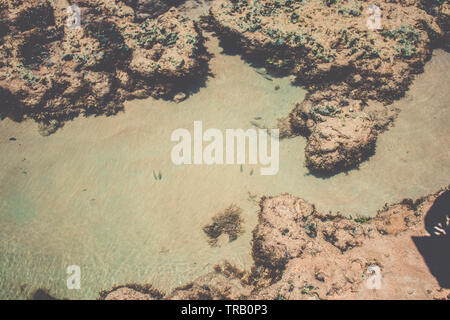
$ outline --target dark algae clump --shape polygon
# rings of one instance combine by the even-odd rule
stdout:
[[[211,246],[217,246],[218,238],[223,234],[227,234],[229,238],[229,242],[236,240],[243,231],[242,225],[243,221],[241,216],[242,212],[241,208],[233,204],[227,208],[222,212],[213,217],[212,223],[203,227],[203,230],[209,239],[208,241]]]

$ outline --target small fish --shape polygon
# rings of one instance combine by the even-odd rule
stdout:
[[[161,254],[162,253],[166,253],[170,251],[169,248],[165,247],[164,247],[160,249],[159,253]]]
[[[259,68],[255,70],[257,73],[264,76],[265,75],[267,75],[267,73],[264,68]]]
[[[254,171],[253,168],[250,172],[250,176],[252,176]]]
[[[243,172],[243,167],[241,163],[240,168],[240,172]]]
[[[153,176],[155,180],[158,180],[157,176],[155,171],[153,169]]]
[[[261,117],[257,116],[259,117],[255,117],[254,120],[261,120],[263,118]]]
[[[250,125],[251,124],[257,128],[260,128],[260,124],[258,124],[258,123],[254,121],[250,121]]]
[[[159,171],[158,178],[160,181],[162,179],[162,175],[161,171]]]

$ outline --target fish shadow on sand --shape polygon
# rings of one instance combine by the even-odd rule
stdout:
[[[450,215],[450,189],[436,199],[434,203],[425,216],[425,228],[430,234],[430,236],[418,237],[411,237],[417,248],[423,257],[431,273],[436,279],[441,287],[449,289],[450,285],[450,228],[446,221],[448,215]],[[434,226],[440,222],[442,224],[446,234],[438,235],[434,235]]]

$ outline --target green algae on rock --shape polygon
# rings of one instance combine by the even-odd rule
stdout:
[[[41,123],[43,127],[54,127],[53,121],[61,123],[82,114],[87,115],[114,114],[123,109],[123,101],[138,97],[172,97],[182,90],[183,85],[193,79],[199,81],[206,75],[208,58],[203,43],[204,39],[195,22],[184,17],[174,8],[155,18],[135,23],[136,11],[119,0],[93,0],[78,2],[82,13],[82,24],[80,28],[65,28],[67,16],[65,7],[49,1],[38,1],[16,2],[1,0],[0,5],[2,25],[8,26],[8,30],[1,33],[2,49],[0,56],[0,97],[3,102],[0,111],[0,116],[20,120],[25,116]]]
[[[423,220],[432,205],[450,186],[435,193],[415,200],[407,199],[395,204],[387,205],[379,211],[377,217],[360,222],[340,216],[325,215],[317,211],[314,206],[300,198],[287,194],[261,199],[258,224],[253,232],[252,252],[255,264],[250,271],[240,270],[228,262],[215,266],[214,271],[205,275],[186,285],[181,286],[161,298],[166,299],[294,299],[403,299],[407,297],[423,299],[450,299],[450,289],[441,287],[434,281],[425,264],[416,261],[422,257],[414,248],[411,236],[425,235]],[[384,283],[382,293],[366,287],[367,271],[370,266],[377,266],[383,271]],[[313,223],[317,226],[317,236],[313,238],[308,233],[308,225]],[[122,298],[133,298],[138,293],[128,290]],[[113,291],[106,297],[114,298],[120,294]],[[403,250],[398,250],[398,244],[404,245]]]
[[[307,136],[306,164],[311,171],[322,173],[331,173],[357,165],[373,153],[378,133],[382,132],[395,119],[396,111],[384,106],[403,96],[415,74],[422,71],[423,64],[429,59],[432,49],[445,34],[445,30],[448,26],[448,16],[440,14],[439,19],[425,11],[426,7],[417,1],[395,3],[385,0],[377,4],[383,14],[382,29],[373,31],[366,26],[370,4],[364,1],[335,2],[311,1],[222,0],[215,2],[210,12],[209,23],[219,36],[241,48],[244,56],[264,62],[267,69],[273,73],[292,74],[308,89],[309,93],[304,101],[297,104],[290,116],[292,131]],[[444,8],[449,3],[443,2],[440,8]],[[334,112],[319,112],[330,109]]]

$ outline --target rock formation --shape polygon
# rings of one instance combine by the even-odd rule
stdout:
[[[41,133],[48,134],[54,132],[64,121],[80,115],[114,114],[121,110],[126,99],[153,97],[172,97],[184,89],[183,85],[193,79],[199,80],[206,75],[208,58],[203,43],[203,37],[196,23],[184,17],[174,8],[156,17],[141,21],[137,18],[139,6],[135,7],[127,6],[123,1],[101,0],[71,1],[81,9],[81,27],[66,25],[68,15],[67,6],[44,0],[20,1],[0,0],[0,39],[2,47],[0,55],[0,116],[20,120],[27,116],[41,123]],[[137,1],[128,1],[131,6]]]
[[[438,263],[448,264],[450,244],[448,238],[433,238],[427,232],[424,225],[425,217],[437,199],[447,191],[450,186],[434,194],[415,200],[407,199],[392,205],[386,205],[374,218],[346,217],[319,213],[313,205],[299,198],[287,194],[268,198],[262,198],[260,204],[259,221],[253,232],[252,253],[255,264],[250,271],[242,271],[226,262],[215,267],[215,271],[204,276],[161,297],[165,299],[450,299],[450,291],[448,265],[440,269],[430,263],[428,254],[438,254]],[[374,275],[369,272],[375,268],[380,271],[380,288],[373,288],[367,283]],[[423,247],[417,239],[424,239],[426,243],[430,241],[435,244],[430,252],[423,252]],[[129,292],[127,297],[132,297],[135,293]],[[109,298],[115,297],[114,289]]]
[[[397,112],[388,106],[395,100],[403,96],[415,74],[422,71],[423,64],[430,56],[433,47],[445,44],[448,37],[448,2],[432,1],[427,4],[416,1],[378,1],[376,7],[366,1],[327,1],[319,0],[303,1],[285,0],[279,1],[257,0],[215,0],[208,20],[211,27],[223,40],[239,48],[245,57],[263,63],[269,72],[277,74],[291,74],[310,91],[304,101],[296,105],[289,118],[293,133],[305,135],[308,139],[306,150],[306,165],[312,172],[331,173],[357,165],[373,152],[377,135],[391,123]],[[367,25],[374,18],[380,19],[375,27]]]

